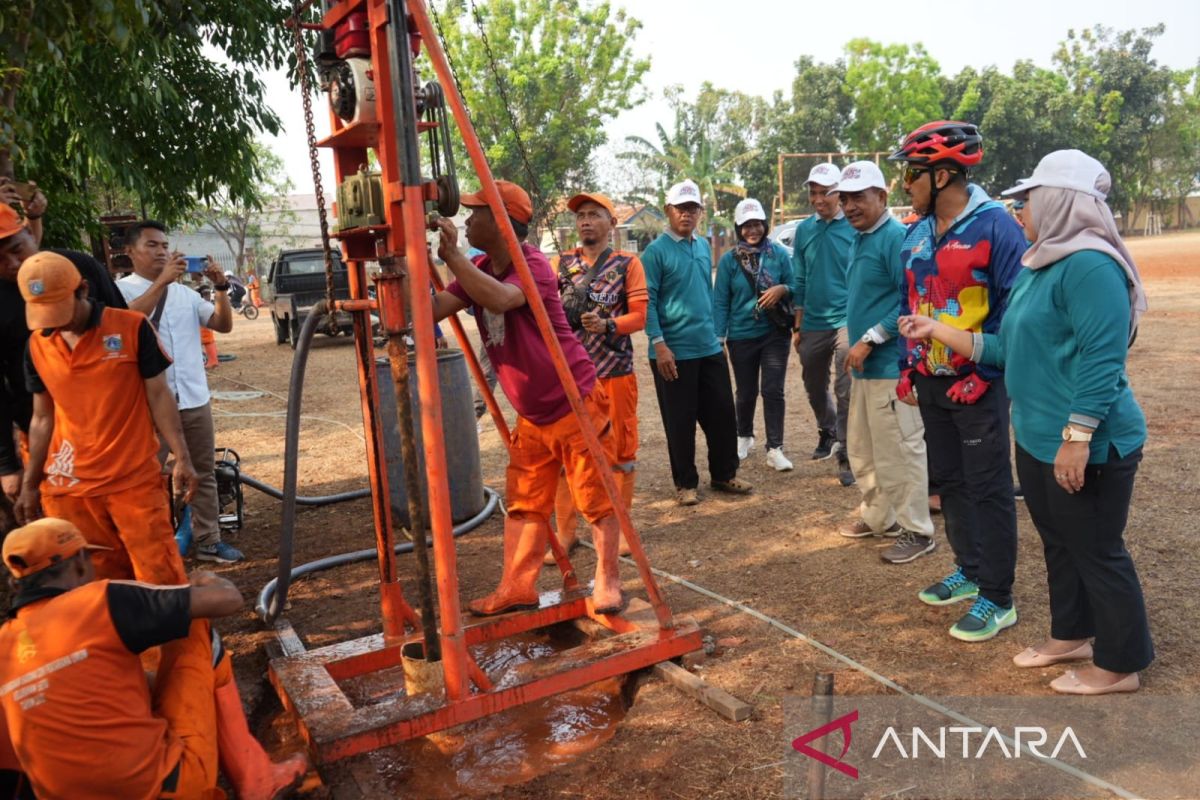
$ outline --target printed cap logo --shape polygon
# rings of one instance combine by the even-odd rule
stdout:
[[[694,196],[698,195],[698,191],[693,186],[689,185],[685,185],[680,188],[680,195],[690,195]]]
[[[45,290],[44,282],[39,279],[34,279],[29,282],[28,286],[30,294],[34,296],[39,296],[43,294]]]
[[[850,179],[861,177],[861,170],[857,167],[852,166],[846,168],[842,175],[843,178]]]

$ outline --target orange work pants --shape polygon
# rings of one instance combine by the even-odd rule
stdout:
[[[222,798],[225,794],[216,788],[218,773],[218,739],[214,693],[217,680],[215,673],[229,670],[227,657],[222,658],[221,663],[214,672],[211,628],[207,620],[193,620],[188,637],[170,642],[162,646],[162,658],[155,691],[153,714],[167,722],[168,736],[180,740],[182,747],[177,774],[168,780],[161,798]]]

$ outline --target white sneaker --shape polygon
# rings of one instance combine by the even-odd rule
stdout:
[[[748,457],[749,453],[753,448],[755,441],[754,436],[746,437],[739,436],[737,440],[737,449],[739,460],[744,460]]]
[[[781,448],[775,448],[767,450],[767,462],[769,466],[780,472],[789,471],[793,470],[793,465],[784,455]]]

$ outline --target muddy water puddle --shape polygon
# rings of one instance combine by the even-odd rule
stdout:
[[[393,797],[416,797],[437,800],[485,795],[529,780],[602,745],[613,736],[628,707],[623,691],[624,679],[614,678],[518,707],[437,734],[377,750],[364,756]],[[573,629],[560,626],[550,631],[530,633],[469,648],[481,668],[498,687],[513,683],[523,666],[579,644],[583,636]],[[376,704],[404,695],[403,671],[398,667],[341,682],[341,687],[355,707]]]

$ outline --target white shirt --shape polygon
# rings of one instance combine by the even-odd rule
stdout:
[[[177,401],[178,407],[183,410],[201,407],[211,401],[204,364],[203,346],[200,339],[200,328],[206,325],[215,311],[215,306],[201,297],[198,292],[177,283],[167,286],[167,300],[157,327],[159,340],[173,363],[166,372],[167,382]],[[145,293],[152,286],[152,281],[133,273],[117,281],[117,286],[127,302],[131,302]],[[146,317],[154,315],[152,309]]]

